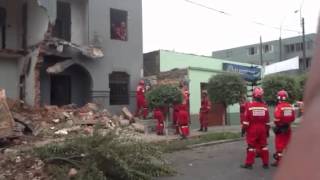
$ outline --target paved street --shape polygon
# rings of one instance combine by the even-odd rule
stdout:
[[[257,158],[253,170],[241,169],[239,166],[243,161],[245,154],[245,145],[243,141],[239,142],[227,143],[213,146],[203,147],[191,150],[185,151],[181,151],[177,152],[167,155],[168,160],[176,169],[178,171],[178,175],[174,177],[159,178],[159,180],[271,180],[275,170],[273,166],[268,170],[264,170],[261,166],[261,160]],[[274,153],[273,152],[273,146],[268,146],[271,150],[270,154]]]

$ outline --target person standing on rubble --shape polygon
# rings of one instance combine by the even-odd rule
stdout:
[[[178,122],[180,133],[182,137],[182,139],[186,139],[189,135],[189,124],[190,118],[189,120],[189,115],[188,113],[185,105],[180,105],[178,116]]]
[[[141,117],[141,112],[143,115],[143,111],[145,104],[146,106],[145,93],[145,85],[144,80],[140,80],[140,81],[137,87],[136,92],[136,105],[137,107],[135,115],[137,117]]]
[[[157,135],[164,135],[164,122],[165,120],[164,115],[161,109],[162,108],[155,108],[154,111],[154,119],[158,120],[157,121],[157,124],[156,129]]]
[[[207,132],[208,126],[208,115],[211,108],[211,104],[208,97],[207,92],[208,91],[202,91],[201,102],[200,112],[199,117],[200,123],[200,127],[199,131],[202,131]]]

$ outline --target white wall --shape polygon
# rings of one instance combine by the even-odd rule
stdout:
[[[93,91],[109,91],[109,82],[108,75],[114,71],[122,71],[127,72],[130,76],[130,92],[131,96],[130,101],[131,105],[135,104],[135,91],[137,83],[141,76],[141,71],[143,68],[142,36],[142,0],[89,0],[89,21],[90,27],[89,31],[90,37],[90,42],[103,48],[105,57],[101,60],[97,60],[87,63],[87,67],[92,75],[94,81],[93,86]],[[112,40],[110,34],[110,8],[114,8],[116,9],[128,11],[128,41]]]
[[[6,90],[6,93],[7,97],[14,99],[18,99],[19,97],[18,83],[19,83],[18,63],[18,59],[8,58],[1,57],[0,60],[0,88],[2,88]]]
[[[28,11],[27,36],[27,42],[28,46],[36,45],[44,39],[44,34],[47,32],[49,21],[48,17],[44,8],[39,7],[36,1],[32,0],[33,1],[28,1]]]
[[[71,42],[72,42],[79,45],[84,45],[88,44],[88,24],[87,22],[88,16],[87,12],[88,0],[61,0],[61,1],[70,3],[71,5]]]
[[[0,2],[0,6],[6,8],[7,17],[6,32],[6,48],[9,49],[14,49],[21,48],[22,46],[22,4],[20,0],[1,0]]]
[[[35,70],[36,62],[37,64],[39,50],[38,49],[33,52],[32,51],[31,59],[31,63],[30,72],[31,73],[27,74],[25,81],[25,99],[26,103],[30,105],[34,105],[35,101],[35,80],[36,82],[35,76],[36,78]]]

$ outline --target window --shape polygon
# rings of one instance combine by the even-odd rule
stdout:
[[[257,48],[255,47],[250,47],[248,50],[248,54],[250,55],[254,55],[258,53],[257,50]]]
[[[57,4],[57,16],[55,25],[54,30],[54,36],[65,40],[67,41],[71,41],[71,7],[70,3],[58,1]]]
[[[109,75],[109,79],[110,97],[110,105],[128,105],[129,103],[129,76],[127,73],[123,72],[111,72],[113,73]]]
[[[127,12],[125,11],[114,9],[110,9],[110,20],[111,24],[110,27],[111,39],[126,41],[128,40],[127,27]]]
[[[232,51],[230,50],[229,49],[226,53],[226,57],[231,57],[232,55]]]
[[[312,49],[313,47],[313,42],[314,41],[310,40],[308,41],[306,47],[307,45],[307,49]]]
[[[273,48],[271,45],[264,45],[263,48],[263,52],[266,53],[272,52]]]
[[[296,48],[296,51],[301,51],[303,48],[303,44],[301,43],[297,43],[295,44]]]
[[[0,49],[6,48],[6,9],[5,9],[1,7],[0,8],[0,44],[1,42],[0,47]]]
[[[290,45],[285,45],[285,49],[286,53],[290,53],[295,52],[295,44],[288,44]]]

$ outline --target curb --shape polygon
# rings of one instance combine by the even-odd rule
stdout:
[[[187,147],[191,149],[196,148],[202,147],[215,145],[234,142],[240,141],[245,139],[243,138],[235,138],[237,139],[233,139],[221,140],[208,142],[206,143],[196,144],[188,146]]]

